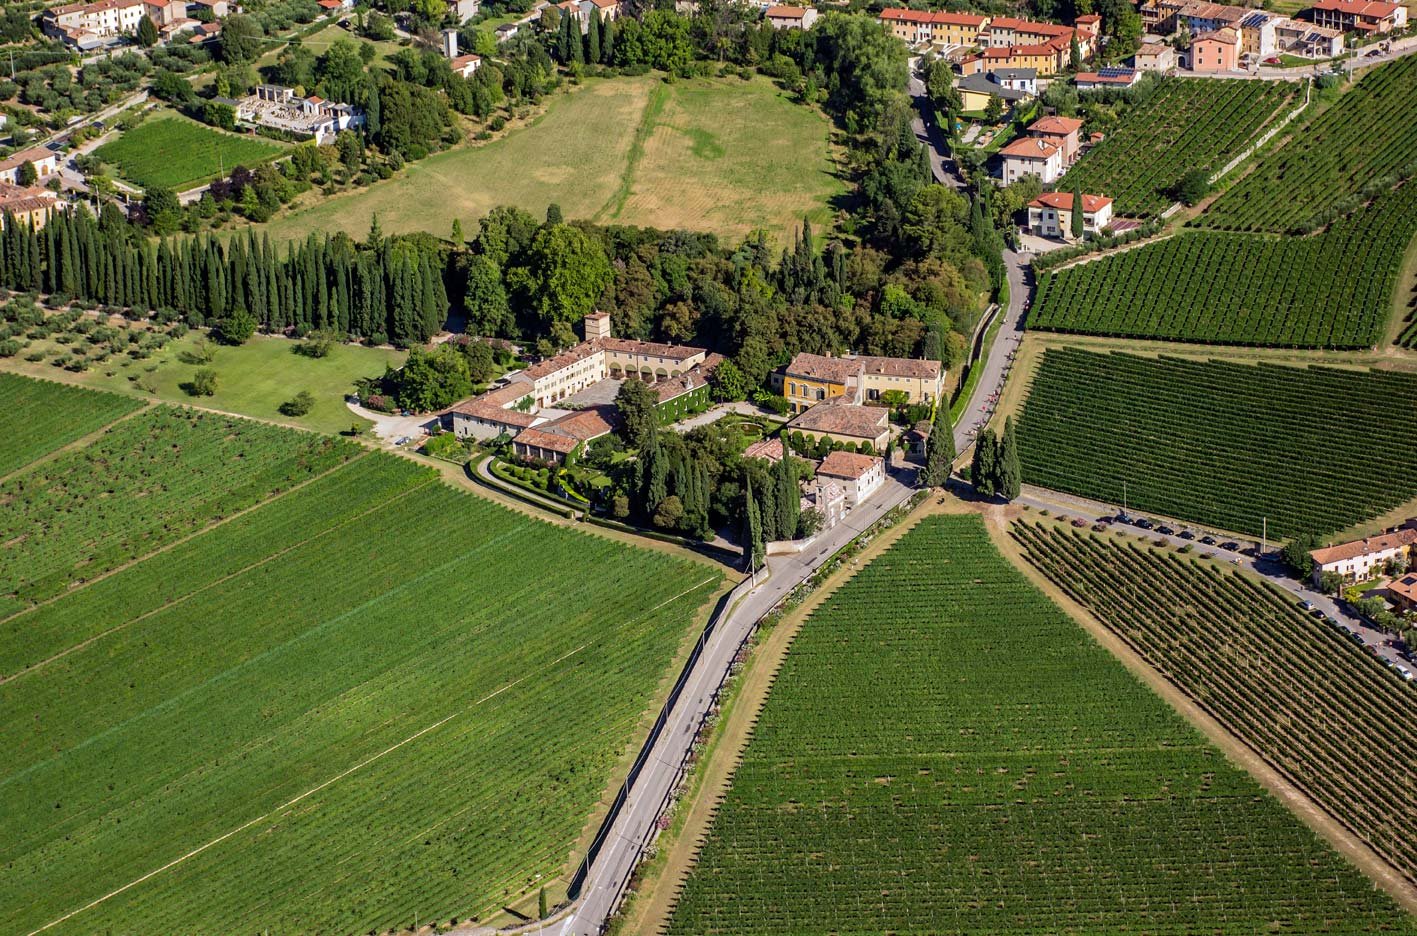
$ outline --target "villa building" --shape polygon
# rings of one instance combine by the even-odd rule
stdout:
[[[1417,554],[1417,527],[1409,525],[1394,531],[1311,551],[1310,555],[1314,561],[1313,582],[1317,585],[1324,573],[1337,573],[1350,582],[1364,581],[1380,572],[1390,559],[1403,559],[1410,563]]]

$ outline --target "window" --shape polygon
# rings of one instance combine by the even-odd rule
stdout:
[[[820,400],[824,400],[826,395],[823,389],[818,388],[816,391],[816,399],[820,401]]]

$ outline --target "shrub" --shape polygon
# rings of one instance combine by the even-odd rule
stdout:
[[[299,417],[307,414],[316,402],[313,396],[309,391],[301,391],[292,399],[280,404],[279,409],[281,414],[290,417]]]

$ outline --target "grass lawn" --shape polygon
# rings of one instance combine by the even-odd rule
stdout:
[[[70,374],[44,362],[27,362],[21,357],[3,359],[5,369],[49,379],[73,381],[95,388],[134,394],[146,393],[168,401],[188,403],[332,433],[348,429],[354,423],[367,423],[348,411],[343,400],[357,378],[381,375],[386,364],[400,365],[404,352],[337,344],[324,359],[310,359],[294,353],[295,342],[281,337],[257,336],[241,347],[219,347],[211,365],[186,364],[181,357],[192,349],[197,337],[194,332],[142,360],[114,359],[80,374]],[[216,395],[193,399],[179,385],[188,382],[199,365],[213,368],[218,376]],[[279,406],[302,391],[309,391],[317,402],[303,417],[285,417],[279,413]],[[48,342],[35,342],[35,348],[48,347]]]
[[[151,116],[137,127],[94,151],[100,160],[115,167],[119,177],[143,187],[160,186],[181,190],[201,183],[239,165],[251,167],[277,157],[286,147],[266,139],[216,130],[165,109]]]
[[[789,99],[765,79],[702,79],[671,84],[648,77],[592,81],[552,100],[544,113],[528,125],[484,145],[467,145],[421,160],[397,177],[366,189],[312,202],[278,218],[267,227],[277,240],[301,239],[314,230],[366,231],[375,212],[385,232],[429,231],[445,235],[456,218],[470,234],[488,209],[510,203],[541,217],[549,203],[558,203],[567,217],[613,223],[707,230],[734,241],[761,227],[779,242],[808,215],[819,228],[830,220],[829,200],[846,189],[834,173],[826,117]]]

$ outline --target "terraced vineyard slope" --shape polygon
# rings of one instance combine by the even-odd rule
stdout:
[[[377,933],[482,918],[546,884],[552,892],[616,766],[630,751],[720,574],[713,567],[536,522],[440,484],[434,471],[391,456],[369,453],[134,564],[0,622],[0,902],[0,932],[47,933]],[[170,411],[151,440],[198,456],[217,444],[198,437],[220,423]],[[161,487],[181,488],[185,461],[135,460],[152,476],[149,498],[136,497],[126,474],[111,483],[135,503],[161,502]],[[283,430],[247,437],[241,424],[219,422],[245,443],[246,461],[259,462],[257,440],[286,453],[306,453],[307,435]],[[155,545],[130,514],[94,509],[109,536]],[[81,459],[49,483],[77,486],[97,462]],[[218,489],[232,479],[207,473],[204,483]]]
[[[0,449],[0,476],[6,475],[40,457],[101,428],[108,423],[142,406],[140,401],[114,394],[91,391],[51,382],[35,380],[0,372],[0,437],[5,440]]]
[[[1417,172],[1417,122],[1410,105],[1417,92],[1417,57],[1407,55],[1368,73],[1335,104],[1295,130],[1288,143],[1263,158],[1255,168],[1192,223],[1197,226],[1215,229],[1307,233],[1358,209],[1363,202]]]
[[[1068,174],[1068,191],[1076,180],[1084,191],[1113,196],[1115,213],[1135,217],[1159,214],[1175,200],[1171,192],[1184,175],[1196,168],[1216,170],[1248,144],[1270,121],[1280,119],[1297,105],[1299,98],[1298,85],[1286,82],[1217,82],[1205,79],[1164,78],[1150,97],[1134,107],[1097,147],[1093,148]]]
[[[1417,692],[1331,627],[1301,613],[1291,599],[1240,574],[1134,543],[1124,544],[1052,525],[1019,523],[1012,528],[1031,562],[1132,646],[1145,659],[1367,843],[1412,882],[1417,883],[1417,825],[1408,806],[1417,796],[1417,729],[1412,718]]]
[[[1313,237],[1186,231],[1174,237],[1043,275],[1027,324],[1034,329],[1096,335],[1259,346],[1338,349],[1372,347],[1382,342],[1404,254],[1417,228],[1417,184],[1408,183]]]
[[[1024,481],[1117,505],[1123,502],[1124,488],[1130,508],[1258,536],[1267,517],[1270,538],[1282,539],[1303,533],[1328,534],[1383,513],[1417,496],[1417,425],[1392,414],[1417,412],[1417,373],[1260,365],[1050,348],[1036,369],[1018,423]]]
[[[928,517],[827,600],[798,633],[667,926],[670,934],[997,933],[1408,933],[1415,927],[1399,909],[1144,687],[997,553],[978,517]]]

